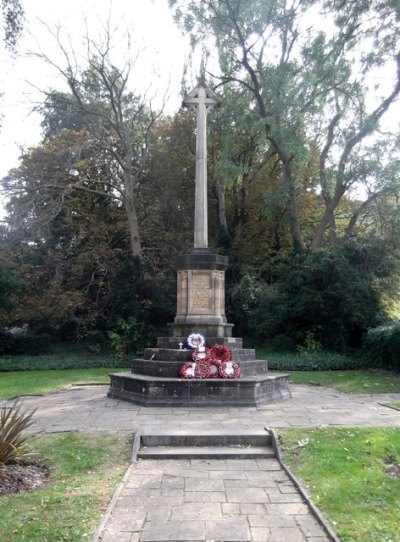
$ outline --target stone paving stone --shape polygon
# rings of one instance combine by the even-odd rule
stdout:
[[[244,479],[226,479],[228,480],[224,480],[225,489],[226,488],[246,488],[250,487],[249,482],[248,480]]]
[[[264,514],[259,514],[255,511],[254,515],[249,513],[248,520],[251,527],[280,527],[284,528],[289,527],[296,527],[295,518],[277,514],[266,514],[264,510]]]
[[[191,462],[191,466],[195,469],[213,470],[220,471],[226,469],[226,461],[222,459],[209,460],[201,459],[192,459]]]
[[[166,497],[174,502],[183,502],[184,495],[184,491],[183,489],[171,488],[162,488],[161,491],[161,495],[162,497]]]
[[[148,507],[146,517],[146,521],[161,521],[165,522],[166,521],[170,518],[172,510],[172,505],[161,505],[163,506],[152,507]]]
[[[257,504],[253,503],[251,504],[249,503],[239,504],[241,514],[249,515],[252,514],[258,514],[265,515],[266,513],[266,509],[264,504]]]
[[[131,542],[132,537],[132,533],[128,532],[118,532],[118,533],[106,531],[105,532],[102,538],[102,542]]]
[[[164,474],[161,481],[161,487],[164,488],[184,488],[185,481],[183,476],[166,475]]]
[[[126,531],[133,532],[142,530],[147,515],[137,516],[132,514],[131,511],[127,511],[127,513],[123,515],[115,516],[111,516],[110,520],[107,524],[107,530],[111,532]]]
[[[294,519],[296,523],[305,535],[307,537],[316,537],[321,536],[321,527],[317,520],[313,516],[309,515],[307,516],[298,516]]]
[[[226,490],[227,498],[228,502],[245,503],[263,503],[267,501],[267,496],[263,489],[259,488],[227,488]]]
[[[209,503],[196,503],[195,507],[193,503],[184,503],[178,506],[173,506],[172,509],[171,520],[206,520],[223,519],[222,512],[221,503],[207,502]]]
[[[225,519],[221,521],[206,521],[206,539],[216,541],[243,542],[251,541],[250,534],[246,520],[238,517],[237,519]]]
[[[246,473],[242,471],[238,470],[239,471],[229,470],[225,470],[221,471],[210,471],[209,476],[210,474],[210,478],[215,479],[222,479],[226,480],[231,479],[233,480],[246,479]]]
[[[299,502],[303,503],[304,501],[303,497],[298,493],[281,494],[279,493],[270,493],[269,498],[271,503],[299,503]]]
[[[203,521],[194,520],[192,521],[188,520],[188,521],[153,522],[147,522],[140,538],[141,542],[163,542],[170,541],[174,542],[187,541],[196,542],[205,540],[205,526]],[[119,540],[115,540],[112,542],[122,542]]]
[[[165,470],[165,474],[169,476],[177,475],[181,476],[185,479],[190,478],[208,478],[209,474],[212,474],[204,470],[197,470],[193,469],[187,470],[184,469],[176,471],[174,470],[176,469],[168,468]]]
[[[186,491],[184,495],[184,501],[193,503],[198,502],[213,502],[226,503],[226,496],[224,492],[208,492],[198,491],[194,492]]]
[[[308,514],[309,510],[306,504],[298,503],[282,503],[278,504],[272,503],[267,505],[267,510],[269,514],[276,514],[295,515]]]
[[[207,479],[193,478],[185,478],[185,490],[191,492],[201,491],[202,492],[208,491],[210,492],[221,491],[225,491],[224,481],[222,480]]]
[[[306,539],[300,529],[291,527],[281,527],[277,528],[272,526],[270,529],[270,535],[267,542],[306,542]]]
[[[265,527],[251,527],[251,531],[252,541],[255,542],[269,542],[270,531],[269,528]],[[285,542],[290,542],[289,540]]]
[[[133,474],[130,478],[126,485],[126,488],[131,489],[137,489],[143,487],[150,489],[157,489],[161,487],[162,481],[159,475],[145,475],[141,474],[137,475]]]
[[[235,503],[222,503],[222,511],[224,515],[237,515],[241,513],[240,506],[239,504]]]
[[[250,470],[258,470],[257,460],[255,461],[250,461],[247,459],[227,459],[226,461],[227,469],[235,471],[240,470],[242,469],[247,471]]]
[[[284,494],[297,493],[298,493],[298,489],[292,485],[278,484],[277,483],[277,487],[278,487],[280,492]]]

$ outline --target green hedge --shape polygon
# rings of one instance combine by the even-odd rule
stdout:
[[[268,366],[269,370],[286,371],[313,371],[336,370],[349,370],[365,368],[371,366],[369,360],[360,356],[348,356],[332,352],[321,352],[313,354],[302,355],[293,353],[273,352],[258,352],[257,355],[258,358],[262,357],[268,361]]]
[[[82,352],[82,353],[51,354],[36,356],[4,356],[0,358],[0,371],[4,371],[49,370],[85,368],[118,367],[130,367],[131,363],[132,357],[126,358],[121,358],[111,354],[104,355],[94,354]]]
[[[365,355],[371,363],[378,367],[395,369],[400,370],[400,321],[393,321],[375,328],[371,329],[364,335],[363,344]]]

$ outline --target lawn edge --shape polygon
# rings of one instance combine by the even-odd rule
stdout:
[[[307,492],[303,487],[301,483],[286,464],[284,463],[279,439],[275,430],[269,427],[265,427],[266,430],[270,432],[272,439],[272,445],[276,454],[277,459],[280,465],[298,490],[314,516],[325,531],[329,539],[333,542],[342,542],[338,537],[328,521],[323,514],[311,499]]]
[[[127,482],[128,481],[132,471],[135,467],[137,462],[137,454],[140,443],[140,434],[138,430],[134,434],[131,456],[131,462],[128,467],[121,481],[114,492],[112,497],[103,516],[102,517],[100,522],[96,528],[93,535],[92,542],[100,542],[103,538],[106,525],[116,505],[117,501]]]

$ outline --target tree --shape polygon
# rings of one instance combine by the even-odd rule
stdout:
[[[4,33],[3,39],[7,49],[14,51],[18,40],[21,34],[23,26],[24,12],[20,0],[1,0],[0,9],[2,13]]]
[[[69,175],[69,182],[59,194],[61,202],[71,190],[80,190],[95,194],[107,195],[123,206],[126,215],[132,255],[140,259],[143,255],[137,213],[136,198],[145,168],[150,141],[155,122],[161,113],[153,110],[147,100],[146,95],[129,91],[128,86],[138,53],[133,60],[129,50],[125,58],[125,63],[120,69],[114,64],[112,56],[112,45],[113,31],[108,23],[106,28],[104,40],[98,44],[86,36],[87,56],[85,60],[86,64],[82,69],[73,50],[68,51],[63,42],[60,27],[51,33],[64,57],[66,64],[60,65],[43,52],[34,55],[52,65],[68,85],[70,93],[48,92],[46,102],[41,109],[44,115],[45,140],[54,136],[54,130],[85,130],[86,138],[77,152],[82,156],[94,149],[102,156],[109,160],[108,177],[99,180],[88,175],[75,176]]]
[[[280,199],[284,206],[293,244],[296,249],[317,249],[325,243],[337,246],[353,236],[360,221],[375,203],[398,193],[400,174],[397,135],[379,132],[379,122],[400,94],[400,54],[398,47],[399,34],[396,30],[400,12],[394,0],[364,2],[360,0],[328,2],[305,0],[294,2],[246,0],[169,0],[177,19],[186,30],[192,32],[194,44],[212,33],[219,58],[221,73],[216,75],[222,84],[247,96],[254,116],[253,132],[258,134],[260,154],[278,157],[280,168]],[[308,184],[307,189],[317,194],[321,204],[321,211],[315,227],[305,235],[301,217],[300,200],[306,176]],[[355,190],[367,194],[354,208],[340,237],[337,224],[341,202]],[[384,95],[381,87],[371,89],[372,74],[384,66],[391,66],[393,88]],[[316,147],[318,156],[318,167],[309,174],[309,162]],[[376,99],[371,106],[371,93]]]

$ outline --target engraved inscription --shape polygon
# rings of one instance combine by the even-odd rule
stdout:
[[[192,307],[199,309],[206,309],[210,308],[210,279],[209,275],[201,274],[196,274],[192,276]]]

